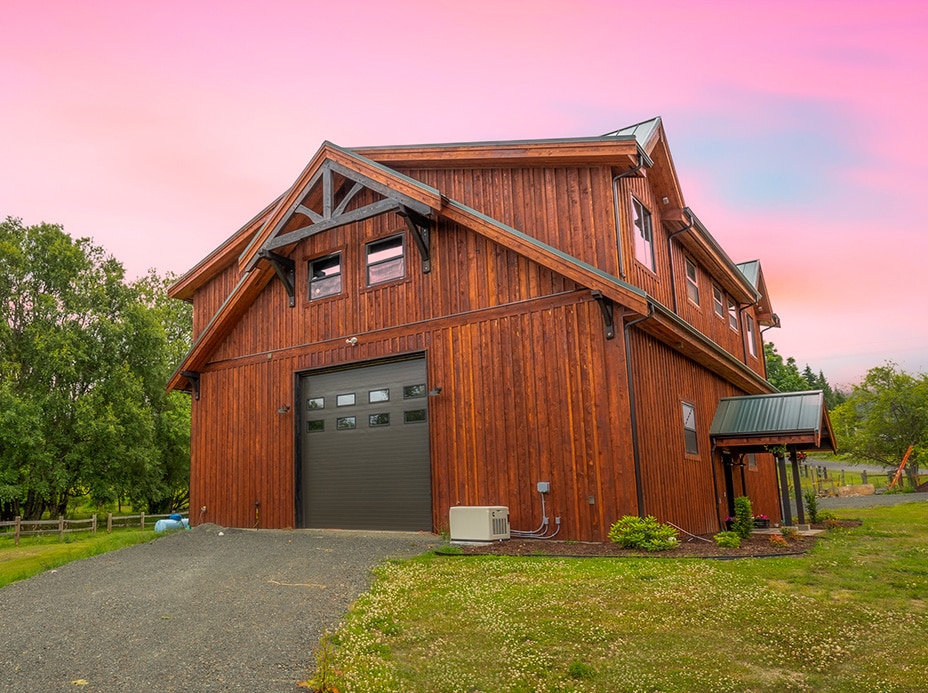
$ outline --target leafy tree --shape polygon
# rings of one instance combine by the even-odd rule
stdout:
[[[905,469],[911,485],[916,483],[919,464],[928,454],[928,374],[913,376],[897,369],[896,364],[888,363],[883,366],[872,368],[861,383],[855,386],[845,402],[837,407],[831,417],[844,455],[855,460],[876,463],[893,469],[900,463],[909,445],[915,446]]]
[[[808,364],[800,373],[795,358],[789,357],[784,361],[773,343],[765,342],[764,348],[767,370],[767,379],[782,392],[796,392],[810,390],[819,390],[823,392],[826,406],[830,411],[843,402],[846,397],[841,391],[835,389],[829,384],[821,370],[816,375]]]
[[[799,371],[794,358],[789,356],[785,361],[778,352],[774,344],[770,342],[764,342],[764,349],[767,371],[767,380],[782,392],[799,392],[809,390],[809,384]]]
[[[177,352],[187,345],[174,341],[183,324],[189,335],[189,308],[178,302],[178,314],[171,314],[153,294],[167,282],[151,275],[133,285],[125,283],[123,266],[88,239],[71,239],[59,226],[48,224],[25,227],[19,219],[8,218],[0,224],[0,482],[0,517],[40,518],[45,512],[64,513],[71,497],[87,494],[96,501],[126,498],[156,505],[183,483],[180,460],[185,451],[182,420],[190,405],[166,394],[164,386]]]

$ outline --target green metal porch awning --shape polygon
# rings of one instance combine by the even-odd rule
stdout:
[[[827,449],[836,452],[835,438],[824,400],[823,391],[807,391],[723,398],[719,403],[710,430],[710,438],[716,447],[736,449],[742,452],[763,451],[769,446],[783,445],[794,451],[819,450]]]

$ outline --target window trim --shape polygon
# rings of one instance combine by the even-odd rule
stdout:
[[[653,219],[651,211],[635,195],[631,195],[632,202],[631,209],[631,226],[634,236],[634,245],[636,261],[653,273],[656,273],[656,263],[654,245]],[[642,252],[647,252],[647,263],[641,256]],[[644,237],[645,226],[648,237]],[[639,239],[641,239],[641,247],[639,247]],[[638,223],[637,219],[641,219],[641,224]]]
[[[745,313],[745,337],[747,340],[747,349],[750,356],[756,360],[758,357],[758,352],[755,331],[755,322],[753,316],[748,313]]]
[[[391,282],[404,280],[407,275],[406,260],[407,258],[405,234],[401,232],[382,237],[365,243],[365,275],[367,288],[382,285]],[[373,263],[370,261],[371,247],[375,245],[398,239],[400,239],[400,254]],[[402,274],[379,280],[375,282],[371,280],[371,269],[397,260],[402,259]]]
[[[713,283],[712,285],[713,291],[713,304],[714,312],[719,318],[724,320],[726,319],[725,310],[726,294],[717,284]]]
[[[700,306],[699,275],[698,265],[688,256],[684,256],[684,276],[685,276],[687,299],[696,306]],[[690,268],[692,268],[692,277],[690,274]]]
[[[681,405],[684,447],[685,455],[689,457],[699,457],[699,452],[698,429],[696,423],[696,408],[694,404],[685,400],[681,400]],[[687,415],[688,411],[692,416],[691,425],[687,426]],[[691,450],[689,444],[691,439],[694,448]],[[688,432],[693,435],[688,436]]]
[[[740,332],[738,319],[737,315],[738,311],[738,307],[735,301],[729,296],[727,300],[728,306],[728,320],[730,328],[737,333]]]
[[[342,294],[344,285],[343,279],[344,273],[344,263],[342,250],[339,250],[334,252],[312,258],[307,260],[308,288],[308,301],[317,301],[321,300]],[[338,258],[338,269],[337,273],[318,278],[313,277],[313,264],[331,259]],[[318,296],[313,296],[313,285],[338,277],[338,290],[330,293],[326,293]]]

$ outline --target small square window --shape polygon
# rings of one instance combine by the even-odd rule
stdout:
[[[309,293],[310,301],[341,293],[341,254],[337,253],[325,257],[309,261]]]
[[[404,411],[404,423],[408,424],[413,423],[422,423],[427,421],[427,410],[425,409]]]
[[[307,401],[307,409],[312,410],[325,409],[325,402],[324,397],[317,397],[315,398],[309,398]]]
[[[685,270],[687,290],[687,295],[689,300],[698,306],[700,302],[698,282],[698,272],[696,264],[688,258],[685,258]]]
[[[307,423],[307,428],[308,432],[315,432],[324,431],[324,420],[309,420]]]
[[[717,286],[713,284],[713,301],[715,314],[724,319],[725,317],[725,293]]]
[[[369,391],[369,403],[373,403],[389,401],[389,389],[380,389],[376,390]]]
[[[403,235],[399,235],[367,244],[367,280],[369,286],[405,277],[405,265]]]
[[[698,441],[695,417],[695,409],[693,405],[686,402],[682,402],[683,425],[685,449],[686,453],[690,455],[696,455],[699,453],[698,446]]]
[[[378,413],[374,414],[369,414],[369,426],[372,427],[388,426],[390,423],[390,417],[389,413]]]
[[[353,416],[349,417],[341,417],[336,419],[336,430],[348,430],[356,428],[356,417]]]
[[[337,395],[336,400],[336,405],[339,407],[350,406],[355,405],[356,401],[356,397],[355,393],[348,393],[344,394]]]
[[[423,397],[427,395],[426,384],[416,384],[418,385],[403,386],[403,395],[404,399],[409,399]]]

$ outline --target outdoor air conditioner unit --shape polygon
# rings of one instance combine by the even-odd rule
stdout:
[[[509,514],[508,506],[455,506],[450,509],[450,539],[452,543],[486,543],[499,540],[506,540],[510,539]]]

